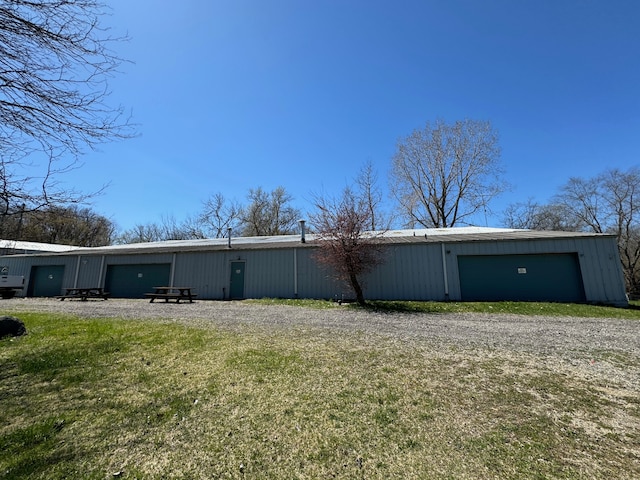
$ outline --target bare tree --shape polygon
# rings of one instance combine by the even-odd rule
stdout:
[[[206,238],[200,227],[199,222],[190,217],[180,223],[172,216],[162,216],[160,222],[153,222],[145,224],[139,224],[128,230],[123,231],[115,238],[114,243],[118,244],[141,243],[175,240],[189,240]]]
[[[574,223],[580,225],[580,229],[600,233],[614,233],[619,237],[640,222],[640,203],[637,198],[640,193],[640,169],[634,167],[625,172],[615,168],[606,170],[593,178],[572,177],[566,184],[561,187],[559,193],[553,197],[553,202],[564,207],[567,216],[574,218]]]
[[[608,233],[615,234],[618,240],[618,247],[628,288],[634,296],[640,293],[640,169],[633,167],[626,171],[615,169],[609,169],[590,179],[572,178],[562,188],[556,199],[566,205],[570,212],[584,223],[585,229],[598,233]]]
[[[120,107],[112,108],[107,103],[109,92],[107,81],[117,70],[122,61],[110,48],[123,38],[112,37],[99,21],[107,7],[98,0],[5,0],[0,3],[0,191],[2,203],[0,215],[6,216],[21,210],[15,206],[25,204],[28,210],[36,210],[48,205],[84,201],[87,196],[62,187],[57,178],[75,166],[78,157],[86,147],[92,148],[111,139],[131,137],[132,130]]]
[[[150,223],[146,224],[138,224],[133,227],[118,234],[114,240],[114,244],[122,244],[145,243],[167,240],[164,236],[160,225],[156,223]]]
[[[469,220],[476,214],[488,208],[491,201],[505,190],[505,184],[501,179],[500,150],[497,134],[489,122],[465,119],[448,125],[441,119],[432,124],[427,123],[423,130],[415,130],[407,137],[399,141],[392,163],[391,180],[391,190],[399,205],[400,213],[408,226],[419,224],[425,227],[451,227]]]
[[[381,241],[388,228],[381,228],[376,222],[376,218],[381,218],[379,211],[380,204],[376,192],[371,165],[367,164],[360,172],[355,182],[357,191],[347,186],[338,199],[319,195],[314,196],[315,212],[310,215],[310,222],[316,235],[319,248],[315,256],[319,263],[329,267],[339,281],[343,282],[352,289],[360,306],[366,304],[361,277],[385,261]]]
[[[574,218],[576,223],[582,226],[581,230],[587,229],[597,233],[604,233],[607,221],[610,217],[610,212],[606,211],[608,202],[605,198],[609,195],[601,182],[603,175],[598,176],[590,179],[586,179],[575,177],[570,178],[566,184],[561,187],[560,193],[555,196],[553,201],[565,207],[567,215]]]
[[[371,161],[367,161],[360,170],[355,180],[358,190],[369,211],[370,221],[368,227],[371,231],[380,230],[389,230],[391,222],[391,216],[383,210],[383,195],[379,186],[378,175]]]
[[[161,240],[189,240],[203,237],[197,229],[194,230],[189,218],[179,223],[173,215],[162,215],[161,221],[158,225],[158,230],[160,233]]]
[[[571,215],[565,205],[558,203],[552,203],[544,206],[531,200],[531,199],[524,203],[518,203],[510,204],[506,209],[504,213],[504,223],[508,228],[539,230],[566,231],[581,231],[584,227],[583,223],[577,218]]]
[[[266,192],[260,187],[250,190],[248,195],[249,205],[243,209],[241,216],[242,232],[243,236],[259,236],[286,235],[295,233],[301,215],[300,211],[291,205],[293,197],[287,193],[284,187],[280,186],[270,192]]]
[[[206,235],[211,238],[226,238],[230,228],[232,233],[238,230],[243,210],[240,204],[234,200],[229,201],[220,193],[216,193],[208,198],[203,204],[203,210],[198,219],[198,223],[201,224]]]

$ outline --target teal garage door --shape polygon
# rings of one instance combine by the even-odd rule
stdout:
[[[474,256],[458,256],[458,263],[462,301],[534,301],[579,302],[585,301],[585,296],[578,256],[573,253],[561,254],[484,255]]]
[[[51,297],[61,295],[62,291],[63,277],[65,268],[64,265],[49,265],[47,266],[32,266],[27,294],[27,296],[40,297]]]
[[[112,297],[121,298],[143,298],[145,293],[154,292],[153,287],[158,286],[169,286],[170,274],[170,264],[139,264],[135,265],[109,265],[107,269],[105,283],[105,290],[109,292]]]

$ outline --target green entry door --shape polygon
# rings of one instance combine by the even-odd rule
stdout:
[[[536,301],[581,302],[585,300],[583,282],[577,254],[569,253],[565,254],[536,254],[459,256],[458,260],[461,294],[462,299],[466,301]]]
[[[27,295],[35,297],[51,297],[61,295],[64,271],[65,269],[64,265],[50,265],[46,266],[32,266]]]
[[[231,299],[240,299],[244,298],[244,284],[245,262],[235,261],[231,263],[230,284],[230,288],[229,290]]]

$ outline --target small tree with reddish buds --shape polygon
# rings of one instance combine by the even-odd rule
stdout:
[[[366,230],[372,221],[372,211],[365,196],[355,194],[351,189],[346,187],[339,199],[329,199],[317,196],[314,200],[316,211],[310,218],[319,247],[315,255],[316,259],[319,263],[328,267],[335,274],[336,278],[350,286],[354,293],[359,304],[365,306],[365,300],[361,277],[383,262],[383,252],[381,242],[381,237],[384,232],[372,232]]]

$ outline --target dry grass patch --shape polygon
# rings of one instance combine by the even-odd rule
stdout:
[[[602,378],[587,377],[567,363],[552,369],[552,361],[523,353],[449,347],[426,342],[409,345],[392,339],[361,335],[334,336],[319,332],[247,330],[232,332],[139,321],[80,319],[34,313],[24,316],[30,333],[26,338],[0,341],[0,478],[8,478],[257,478],[640,478],[640,392]],[[612,353],[619,367],[639,360]]]

